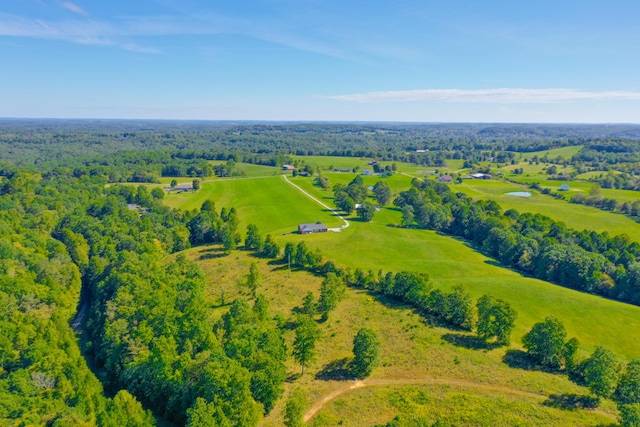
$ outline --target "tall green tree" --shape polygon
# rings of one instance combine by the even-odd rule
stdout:
[[[374,205],[370,203],[366,202],[363,202],[356,210],[359,218],[363,221],[365,222],[369,222],[373,219],[376,209]]]
[[[254,224],[249,224],[247,227],[247,231],[245,241],[245,248],[249,250],[260,251],[262,246],[262,239],[259,233],[258,227]]]
[[[615,400],[620,404],[640,404],[640,360],[636,359],[629,362],[626,367],[625,371],[621,377],[614,396]]]
[[[315,359],[316,353],[316,344],[320,336],[320,330],[316,322],[308,316],[302,316],[295,331],[295,338],[293,344],[293,355],[296,361],[301,364],[302,374],[304,374],[305,366],[310,362]]]
[[[353,353],[354,357],[350,367],[352,373],[359,378],[365,378],[369,376],[373,370],[380,364],[381,350],[381,343],[376,333],[372,329],[364,328],[358,331],[353,341]]]
[[[303,427],[304,425],[303,417],[306,406],[307,406],[305,393],[300,389],[296,389],[291,394],[287,402],[285,409],[284,422],[286,427]]]
[[[321,289],[318,304],[318,310],[322,315],[324,320],[326,320],[330,311],[334,310],[343,298],[346,291],[346,285],[343,280],[334,273],[329,272],[321,284]]]
[[[274,258],[278,257],[280,252],[280,248],[271,235],[272,234],[268,234],[265,238],[262,251],[262,255],[267,258]]]
[[[495,338],[497,343],[503,345],[508,345],[510,341],[510,335],[517,317],[517,313],[507,302],[488,295],[483,295],[477,302],[478,315],[477,334],[480,339],[487,340]]]
[[[380,206],[385,206],[390,201],[392,194],[391,190],[388,184],[382,181],[378,181],[373,188],[373,192],[377,201]]]
[[[616,355],[607,348],[599,346],[594,351],[590,358],[585,363],[584,371],[585,381],[592,393],[599,397],[610,397],[616,389],[620,376],[622,365]]]
[[[565,343],[567,334],[563,324],[555,317],[551,316],[546,318],[544,322],[536,323],[528,333],[522,339],[523,345],[531,358],[541,365],[554,369],[560,368],[563,363]]]
[[[257,290],[262,282],[262,276],[260,271],[256,262],[251,263],[249,272],[246,277],[245,282],[246,285],[249,289],[254,299],[256,298],[257,294]]]

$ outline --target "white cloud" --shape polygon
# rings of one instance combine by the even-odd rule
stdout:
[[[586,91],[582,90],[553,88],[544,89],[498,88],[496,89],[475,89],[471,90],[461,89],[435,89],[417,90],[372,92],[357,94],[326,96],[322,98],[344,101],[363,102],[434,101],[469,103],[547,103],[586,100],[640,100],[640,92],[624,91]]]
[[[88,15],[86,11],[84,9],[77,5],[73,3],[69,2],[63,2],[61,6],[64,8],[76,13],[83,15]]]

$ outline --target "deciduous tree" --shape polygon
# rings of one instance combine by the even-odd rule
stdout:
[[[372,329],[364,328],[359,330],[353,341],[353,352],[354,358],[350,366],[351,371],[356,377],[361,378],[368,377],[371,373],[380,363],[381,349],[380,341],[376,333]]]

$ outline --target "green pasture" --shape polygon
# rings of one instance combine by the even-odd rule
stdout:
[[[250,223],[256,223],[263,234],[272,233],[283,244],[288,241],[297,242],[304,239],[311,248],[319,248],[326,257],[340,264],[356,268],[397,272],[403,270],[427,272],[439,286],[449,287],[458,283],[467,286],[475,297],[488,293],[510,301],[519,314],[513,341],[517,343],[533,324],[552,314],[560,317],[565,324],[570,335],[576,335],[587,348],[604,345],[627,357],[640,357],[640,308],[578,292],[535,279],[528,278],[500,266],[463,242],[431,231],[395,228],[400,221],[400,211],[390,207],[378,212],[371,223],[362,223],[352,218],[351,226],[338,233],[331,232],[304,236],[294,234],[282,235],[293,231],[300,222],[324,221],[329,227],[338,227],[342,222],[278,177],[264,179],[219,181],[204,184],[201,192],[170,197],[166,202],[173,206],[189,209],[200,206],[205,199],[213,198],[218,208],[236,206],[243,227]],[[320,190],[301,179],[294,181],[326,202],[332,193]],[[513,208],[520,206],[522,199],[516,199]],[[565,204],[573,210],[582,206]],[[576,221],[585,221],[584,217],[576,215]],[[487,185],[497,187],[497,183],[486,181]]]
[[[204,182],[201,189],[196,193],[169,194],[165,199],[165,203],[170,206],[182,209],[199,209],[203,202],[210,199],[215,201],[217,209],[235,207],[238,213],[241,230],[245,229],[248,224],[252,223],[257,225],[262,234],[284,234],[296,231],[298,224],[321,221],[329,227],[337,227],[342,225],[342,221],[331,213],[322,208],[303,194],[296,190],[279,176],[265,178],[245,179],[227,179]]]
[[[537,156],[540,158],[546,156],[550,159],[554,159],[559,156],[565,159],[569,159],[578,153],[583,147],[581,144],[577,146],[569,146],[546,150],[532,152],[520,153],[516,153],[516,159],[519,159],[521,153],[523,159],[529,159]]]
[[[383,182],[388,184],[392,192],[396,193],[408,189],[414,176],[408,176],[401,173],[396,173],[389,177],[383,178],[379,176],[362,176],[363,183],[368,186],[373,186],[379,181]],[[327,190],[322,189],[313,183],[313,178],[307,177],[297,177],[295,178],[290,178],[290,181],[301,187],[306,191],[312,194],[324,202],[333,206],[333,192],[331,189]],[[336,172],[332,173],[323,173],[323,176],[328,178],[331,188],[337,184],[347,185],[358,175],[351,173],[345,173]]]
[[[508,177],[514,179],[518,179],[521,177],[529,177],[533,179],[545,179],[549,176],[546,172],[547,168],[552,166],[556,166],[558,175],[560,173],[569,174],[575,172],[575,167],[568,165],[566,167],[561,165],[554,165],[550,163],[545,164],[543,163],[533,163],[531,164],[527,161],[521,161],[514,165],[508,164],[500,168],[492,169],[493,172],[497,171],[501,171]],[[523,168],[523,174],[516,174],[512,172],[517,168]]]
[[[239,177],[260,177],[271,176],[284,173],[283,172],[280,167],[269,166],[247,163],[236,163],[235,168],[235,175]],[[226,164],[226,161],[210,161],[209,163],[213,165]]]
[[[496,180],[464,180],[462,184],[454,184],[453,191],[460,191],[474,198],[486,200],[495,200],[504,210],[515,209],[521,212],[539,213],[560,222],[564,222],[568,227],[580,230],[586,229],[601,232],[607,231],[610,235],[626,234],[636,241],[640,241],[640,224],[624,215],[605,211],[592,207],[570,203],[566,201],[556,199],[549,195],[544,195],[534,190],[530,190],[527,186]],[[588,191],[592,184],[588,183],[568,182],[571,189],[563,193],[568,198],[577,191]],[[625,190],[603,190],[603,197],[613,197],[622,195],[627,198],[636,192]],[[557,191],[564,181],[540,181],[542,187],[547,187]],[[533,195],[529,198],[516,197],[505,194],[516,191],[530,191]]]
[[[367,158],[363,158],[339,156],[290,156],[295,160],[303,161],[304,163],[313,167],[314,169],[318,167],[325,171],[333,170],[335,168],[348,168],[352,169],[355,167],[359,167],[362,169],[371,169],[372,167],[367,165],[373,159]]]
[[[583,173],[576,176],[575,178],[581,180],[588,180],[595,177],[604,177],[608,175],[609,173],[613,173],[615,175],[620,174],[623,172],[613,170],[615,171],[592,171]]]

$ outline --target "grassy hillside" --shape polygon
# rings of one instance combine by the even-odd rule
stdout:
[[[291,380],[286,384],[287,392],[300,387],[306,391],[310,408],[330,394],[346,391],[317,412],[309,425],[371,426],[377,422],[389,421],[398,414],[427,416],[433,421],[439,416],[458,423],[481,425],[507,425],[524,424],[547,425],[598,425],[612,420],[606,415],[589,411],[569,411],[549,407],[551,394],[587,394],[586,390],[570,382],[565,376],[512,368],[503,360],[509,360],[508,349],[500,348],[491,350],[473,349],[461,344],[469,334],[439,327],[418,315],[410,308],[389,299],[381,299],[365,291],[349,289],[346,297],[325,323],[321,323],[322,337],[318,345],[318,357],[308,368],[304,376],[299,377],[300,368],[291,358],[287,366]],[[246,252],[236,251],[226,257],[211,256],[219,253],[216,246],[190,249],[186,254],[199,262],[206,274],[209,302],[213,306],[211,322],[215,322],[228,308],[219,306],[221,291],[225,290],[227,302],[236,297],[248,298],[248,290],[238,285],[247,273],[251,263],[257,261],[264,280],[258,291],[267,297],[272,314],[289,318],[294,307],[301,305],[302,297],[309,291],[319,294],[321,278],[305,272],[289,272],[282,265],[255,258]],[[382,342],[382,366],[375,370],[368,386],[349,391],[352,381],[330,379],[332,370],[350,360],[353,336],[362,327],[369,327],[377,332]],[[263,422],[264,427],[283,426],[284,398]],[[601,409],[614,414],[613,405],[606,401]],[[289,346],[293,340],[293,331],[288,331],[285,336]]]
[[[409,270],[429,273],[434,281],[445,287],[461,284],[467,286],[475,297],[488,293],[510,301],[519,314],[514,337],[516,343],[535,322],[542,321],[546,315],[557,315],[564,322],[570,335],[576,335],[587,349],[601,344],[626,357],[640,357],[640,308],[563,288],[546,282],[526,277],[500,266],[461,241],[429,231],[400,229],[392,226],[400,222],[400,214],[395,208],[387,208],[376,214],[372,223],[351,222],[351,226],[338,233],[333,232],[304,236],[294,234],[284,235],[294,230],[297,223],[321,220],[331,227],[340,226],[340,221],[279,177],[261,179],[228,181],[207,183],[197,195],[179,195],[166,201],[172,205],[187,208],[197,207],[207,198],[213,198],[218,206],[236,206],[244,226],[249,223],[256,223],[263,234],[273,233],[281,243],[304,240],[313,248],[319,248],[325,256],[341,264],[364,269],[391,271]],[[307,178],[298,178],[293,181],[326,203],[330,200],[331,194],[316,187]],[[350,180],[349,174],[336,174],[329,179]]]
[[[521,212],[541,213],[557,221],[564,222],[567,226],[580,230],[587,229],[602,232],[607,231],[610,235],[625,234],[629,235],[633,240],[640,241],[640,224],[621,214],[608,212],[592,207],[574,204],[532,191],[525,185],[521,185],[495,180],[464,180],[462,184],[455,184],[453,190],[465,193],[474,198],[495,200],[504,209],[515,209]],[[591,184],[585,183],[569,182],[571,190],[563,193],[568,197],[577,191],[584,189],[588,192]],[[636,192],[622,190],[603,191],[604,197],[629,197]],[[513,191],[529,191],[533,194],[531,198],[516,197],[505,194]],[[560,181],[549,181],[541,183],[543,187],[547,185],[557,191],[561,183]]]
[[[522,153],[522,157],[525,159],[529,159],[536,156],[540,158],[546,156],[550,159],[554,159],[559,156],[565,159],[569,159],[578,153],[583,147],[581,144],[576,146],[569,146],[552,149],[533,152]],[[519,154],[516,155],[519,156]]]
[[[280,235],[296,231],[299,223],[307,223],[320,221],[329,227],[338,227],[343,223],[330,212],[324,210],[315,203],[288,184],[279,176],[251,179],[229,179],[212,181],[203,183],[201,190],[196,193],[186,193],[168,196],[165,200],[168,205],[185,209],[199,208],[205,200],[214,199],[217,209],[235,207],[238,212],[240,220],[240,228],[245,229],[248,224],[252,223],[257,225],[261,232]]]

